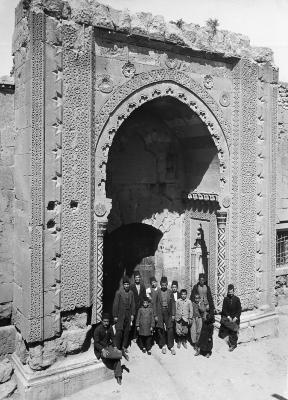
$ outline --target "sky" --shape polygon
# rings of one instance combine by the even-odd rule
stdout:
[[[279,67],[279,80],[288,82],[288,25],[287,21],[288,13],[288,0],[102,0],[101,3],[108,4],[117,9],[128,8],[133,12],[144,11],[162,15],[168,20],[176,20],[181,18],[186,22],[192,22],[203,26],[209,18],[217,18],[220,24],[219,28],[241,33],[249,36],[253,46],[263,46],[273,48],[275,64]],[[0,76],[5,75],[9,75],[12,65],[11,45],[14,26],[14,10],[19,0],[0,0]]]

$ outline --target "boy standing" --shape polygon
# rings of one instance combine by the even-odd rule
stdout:
[[[133,292],[130,289],[130,281],[128,277],[124,275],[123,280],[123,287],[119,289],[116,293],[115,298],[113,304],[113,315],[115,324],[116,332],[116,344],[117,348],[127,354],[127,349],[129,342],[129,332],[134,319],[135,311],[135,304]]]
[[[139,309],[136,322],[136,328],[139,335],[138,339],[139,343],[139,346],[143,353],[147,352],[148,355],[151,355],[153,329],[155,325],[153,310],[149,305],[149,299],[145,297],[143,301],[143,306]]]
[[[166,344],[172,355],[176,354],[174,347],[174,342],[173,323],[175,319],[175,311],[176,313],[174,297],[172,291],[168,288],[168,284],[167,277],[162,277],[160,283],[161,289],[157,292],[155,301],[154,306],[154,311],[156,326],[158,328],[159,338],[159,346],[163,354],[167,353],[166,352]]]
[[[191,324],[193,314],[193,310],[191,301],[187,297],[187,290],[183,288],[180,292],[180,297],[177,301],[176,306],[176,325],[177,343],[177,347],[180,348],[182,343],[183,347],[187,350],[187,341],[188,329]]]
[[[195,356],[196,354],[196,356],[200,354],[200,350],[198,344],[199,339],[202,327],[202,318],[205,311],[204,305],[200,303],[201,299],[199,294],[197,292],[192,303],[193,311],[192,321],[191,332],[191,339],[192,345],[196,351]]]

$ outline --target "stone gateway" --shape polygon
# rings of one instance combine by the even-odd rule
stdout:
[[[132,276],[134,269],[140,270],[144,283],[154,276],[159,280],[164,274],[170,283],[174,279],[190,293],[199,272],[205,272],[218,312],[222,306],[228,283],[234,283],[243,308],[240,331],[243,342],[275,334],[277,327],[274,300],[276,253],[276,159],[278,72],[274,66],[269,49],[251,47],[246,36],[185,24],[180,27],[148,13],[130,14],[126,11],[118,11],[94,1],[22,0],[17,7],[13,43],[15,70],[15,163],[14,246],[13,323],[17,329],[16,348],[13,358],[20,391],[25,399],[39,399],[39,391],[47,390],[47,399],[66,395],[105,378],[108,372],[95,359],[90,346],[92,326],[101,320],[102,311],[108,311],[123,274]]]

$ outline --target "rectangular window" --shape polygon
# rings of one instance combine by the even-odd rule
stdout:
[[[276,246],[276,263],[277,267],[283,267],[288,266],[288,231],[278,231],[277,233]]]

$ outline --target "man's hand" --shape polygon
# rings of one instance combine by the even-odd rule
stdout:
[[[103,357],[105,358],[109,355],[109,351],[107,349],[103,348],[101,352]]]
[[[234,322],[237,322],[237,317],[235,317],[231,320]]]
[[[174,323],[175,320],[175,316],[172,316],[171,318]]]
[[[192,324],[192,319],[189,318],[188,321],[188,325],[191,326]]]
[[[114,317],[114,323],[116,324],[118,320],[118,317]]]
[[[139,328],[140,329],[138,325],[136,329],[137,331],[138,332],[139,332]]]
[[[158,322],[158,318],[159,317],[155,316],[155,322]]]
[[[153,333],[153,327],[150,328],[151,333]]]
[[[232,321],[232,318],[229,316],[227,317],[229,321]]]

